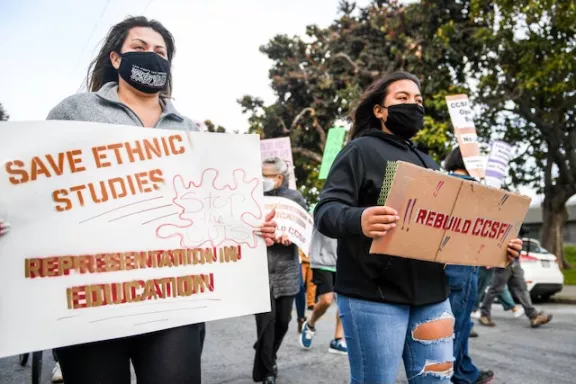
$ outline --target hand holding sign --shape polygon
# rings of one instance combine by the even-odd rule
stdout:
[[[508,244],[508,257],[510,262],[514,259],[518,257],[519,257],[522,247],[523,242],[521,239],[517,238],[516,239],[512,239]]]
[[[364,210],[361,217],[361,224],[364,235],[371,238],[377,238],[385,235],[390,230],[397,226],[395,222],[400,219],[397,212],[392,208],[384,206],[374,206],[376,207],[371,207]]]
[[[259,231],[256,231],[255,234],[259,235],[264,238],[267,246],[270,246],[274,244],[275,232],[276,232],[277,224],[273,219],[276,214],[276,210],[274,209],[268,213],[263,224],[259,227]]]

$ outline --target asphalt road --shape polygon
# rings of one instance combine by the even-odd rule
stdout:
[[[478,367],[494,369],[497,378],[491,383],[528,384],[572,384],[576,382],[576,305],[544,304],[540,308],[554,314],[553,322],[539,329],[531,329],[526,317],[517,320],[503,310],[495,303],[492,317],[497,324],[497,328],[476,327],[481,337],[471,340],[471,354]],[[251,375],[255,329],[254,320],[251,316],[209,323],[203,363],[203,384],[252,384]],[[327,352],[334,325],[334,306],[317,327],[318,331],[312,351],[301,351],[297,342],[296,324],[294,320],[279,355],[279,384],[346,384],[348,376],[348,362],[345,356],[334,355]],[[15,384],[30,383],[30,366],[23,368],[19,366],[16,357],[0,359],[0,384]],[[43,383],[49,383],[53,362],[50,353],[45,353]],[[408,383],[401,369],[396,383]]]

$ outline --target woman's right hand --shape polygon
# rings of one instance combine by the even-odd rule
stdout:
[[[396,226],[395,222],[400,219],[396,210],[385,206],[375,206],[364,209],[361,218],[361,226],[364,235],[370,238],[377,238],[385,235],[390,230]]]
[[[9,231],[10,227],[10,224],[5,222],[3,221],[5,220],[0,219],[0,236],[4,235],[5,234]]]

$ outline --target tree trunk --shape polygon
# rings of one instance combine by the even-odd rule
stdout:
[[[543,208],[543,219],[541,239],[542,246],[558,257],[558,263],[561,269],[569,269],[572,267],[567,261],[564,254],[563,243],[564,226],[568,216],[565,204],[566,203],[553,198],[545,198],[542,206]]]

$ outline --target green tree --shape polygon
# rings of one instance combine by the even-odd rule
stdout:
[[[226,133],[226,129],[223,126],[219,125],[217,126],[210,120],[206,120],[205,119],[204,124],[206,127],[208,132]]]
[[[467,11],[468,21],[459,25],[446,24],[439,28],[439,33],[445,37],[445,42],[469,62],[469,74],[478,81],[476,103],[484,108],[478,119],[479,132],[486,137],[502,137],[522,151],[512,162],[510,174],[515,185],[529,185],[544,194],[542,245],[558,256],[563,267],[570,267],[563,255],[563,229],[567,217],[566,206],[568,199],[576,194],[576,52],[576,5],[573,1],[555,0],[499,0],[488,2],[472,0],[464,3]],[[454,38],[467,32],[470,38],[463,42]]]
[[[307,26],[305,39],[283,35],[276,36],[259,49],[274,63],[268,74],[277,100],[268,106],[259,97],[245,96],[239,101],[245,113],[249,114],[250,132],[260,134],[262,138],[291,136],[296,176],[301,190],[311,202],[315,201],[322,184],[317,178],[328,129],[340,119],[345,118],[364,88],[377,78],[390,71],[406,70],[416,74],[422,81],[427,114],[425,128],[416,138],[417,143],[438,159],[443,157],[449,149],[449,119],[444,99],[445,94],[466,92],[465,78],[452,68],[464,65],[459,57],[443,44],[443,40],[435,35],[438,26],[451,20],[465,19],[461,5],[455,4],[447,8],[437,6],[431,1],[405,6],[396,1],[375,1],[359,10],[353,2],[341,1],[339,8],[339,18],[325,29],[315,25]]]
[[[9,116],[5,110],[2,104],[0,102],[0,121],[7,121],[9,118]]]

